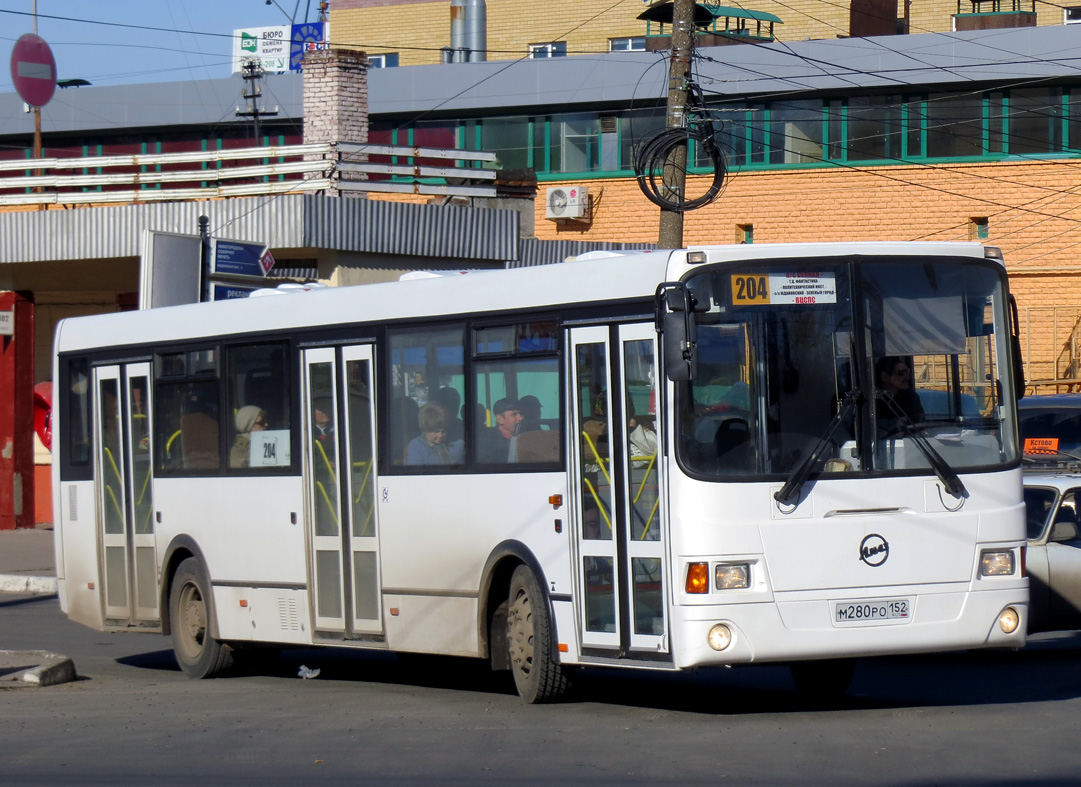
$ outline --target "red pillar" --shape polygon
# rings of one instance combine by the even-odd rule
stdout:
[[[16,292],[1,292],[0,297],[0,531],[34,526],[33,495],[33,415],[34,345],[33,302]]]

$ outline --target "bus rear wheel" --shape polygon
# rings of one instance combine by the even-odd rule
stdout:
[[[507,619],[507,641],[511,670],[518,693],[526,701],[533,704],[551,702],[559,699],[566,693],[569,683],[563,669],[551,656],[552,628],[544,595],[532,571],[525,565],[516,568],[511,578]]]
[[[199,679],[217,677],[229,669],[233,662],[232,650],[211,635],[210,586],[197,559],[189,558],[181,563],[174,577],[170,594],[171,629],[174,653],[181,670],[190,677]]]

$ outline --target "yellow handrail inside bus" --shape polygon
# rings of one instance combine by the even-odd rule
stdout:
[[[656,515],[659,505],[659,497],[655,502],[642,534],[639,539],[644,541],[647,535]]]
[[[603,474],[608,484],[611,485],[611,480],[604,460],[600,455],[592,439],[587,432],[583,430],[582,435],[585,440],[587,445],[592,453],[600,470]]]
[[[635,496],[633,502],[637,503],[652,472],[656,459],[657,455],[655,452],[652,456],[631,457],[632,467],[634,461],[644,461],[648,459],[649,463],[646,468],[646,472]]]
[[[374,461],[360,462],[354,462],[354,468],[362,467],[366,468],[359,490],[356,495],[354,501],[354,506],[360,503],[370,477],[372,469],[374,465]],[[371,525],[374,514],[374,498],[367,512],[367,518],[360,533],[361,537],[369,535]]]
[[[171,455],[171,451],[172,445],[177,438],[182,434],[182,430],[178,429],[173,433],[167,441],[165,447],[165,452],[167,457]]]
[[[595,488],[588,478],[583,478],[583,482],[588,489],[590,493],[597,505],[597,507],[601,514],[610,531],[612,531],[612,524],[609,516],[607,512],[606,507],[602,502]]]
[[[118,516],[123,528],[124,518],[123,510],[117,497],[110,484],[106,483],[104,488],[112,502],[113,506],[116,510]]]
[[[317,480],[315,486],[329,510],[333,519],[335,524],[338,525],[339,523],[337,512],[335,507],[322,482]]]
[[[330,474],[331,479],[337,487],[337,480],[334,468],[330,461],[321,441],[317,440],[313,440],[314,444],[318,447],[319,451],[327,470]]]

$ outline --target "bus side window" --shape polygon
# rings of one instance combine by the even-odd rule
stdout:
[[[226,369],[226,411],[225,428],[228,447],[228,465],[230,470],[273,472],[292,465],[290,412],[291,408],[290,376],[287,369],[287,346],[283,343],[228,347],[225,351]]]
[[[389,430],[391,462],[395,467],[432,465],[437,452],[444,455],[441,465],[461,465],[463,461],[464,441],[464,413],[461,405],[464,400],[465,380],[464,358],[465,352],[465,332],[463,326],[444,325],[388,332],[391,389]],[[430,461],[418,462],[416,455],[410,462],[407,448],[414,439],[421,438],[420,412],[429,403],[438,404],[443,413],[441,442],[424,453]],[[436,407],[426,410],[425,422],[432,419]]]
[[[67,404],[64,414],[64,429],[62,435],[65,444],[60,448],[70,467],[89,468],[90,464],[91,439],[89,405],[89,365],[86,359],[70,359],[66,366],[67,374],[64,383],[67,388]]]
[[[185,474],[218,472],[220,468],[220,389],[218,373],[218,351],[213,349],[157,355],[155,361],[154,423],[156,431],[157,471],[162,474],[179,473]]]

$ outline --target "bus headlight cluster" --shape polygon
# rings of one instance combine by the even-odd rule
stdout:
[[[707,640],[711,648],[717,651],[721,651],[727,648],[731,644],[732,638],[732,633],[728,626],[724,624],[716,624],[708,631]]]
[[[1016,569],[1013,550],[985,550],[981,553],[980,572],[981,577],[1012,575]]]
[[[741,589],[749,587],[750,572],[749,563],[733,563],[731,564],[718,564],[715,569],[715,586],[717,590]]]

